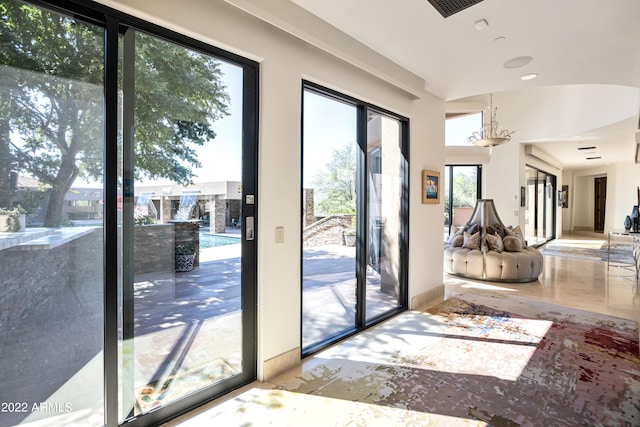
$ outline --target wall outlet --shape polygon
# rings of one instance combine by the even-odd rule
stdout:
[[[519,210],[514,210],[514,216],[517,217],[519,216]]]

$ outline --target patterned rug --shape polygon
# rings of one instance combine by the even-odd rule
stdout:
[[[634,264],[633,253],[633,246],[624,244],[612,244],[609,250],[607,248],[607,243],[592,245],[583,245],[568,243],[560,242],[551,242],[545,245],[541,251],[543,255],[588,259],[605,261],[610,260],[610,262],[630,264]]]
[[[286,393],[294,392],[297,397],[296,410],[314,412],[312,405],[299,402],[300,394],[324,398],[324,421],[309,425],[337,425],[332,408],[341,410],[341,420],[353,425],[384,425],[366,418],[378,413],[385,417],[384,408],[396,410],[391,425],[475,425],[479,422],[495,426],[640,426],[640,360],[637,322],[558,306],[518,297],[471,291],[448,300],[425,313],[408,312],[317,355],[314,359],[316,366],[281,385],[278,392],[268,392],[270,401],[278,400],[278,407],[292,409]],[[356,402],[347,409],[335,400]],[[249,410],[248,401],[243,400],[244,409]]]
[[[135,410],[136,415],[142,414],[154,409],[172,402],[191,393],[201,389],[229,376],[236,374],[238,371],[223,359],[216,359],[210,362],[175,375],[171,375],[136,389],[137,403]]]

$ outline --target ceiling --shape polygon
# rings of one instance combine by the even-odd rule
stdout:
[[[357,65],[361,58],[352,52],[344,53],[351,39],[383,57],[398,68],[386,66],[388,81],[396,76],[415,89],[417,81],[424,85],[424,89],[447,102],[447,112],[476,111],[488,103],[488,93],[493,93],[493,102],[498,108],[498,121],[509,130],[518,130],[511,142],[531,144],[555,158],[561,168],[572,169],[635,161],[636,139],[640,101],[640,0],[486,0],[445,18],[426,0],[271,0],[266,6],[262,0],[225,0],[252,13],[329,51],[343,50],[343,58]],[[520,68],[504,68],[507,60],[530,55],[531,61]],[[529,73],[538,73],[537,79],[522,81],[520,77]],[[484,19],[488,25],[483,29],[477,29],[476,22]],[[319,21],[326,25],[322,31],[312,32],[318,27]],[[585,145],[597,147],[586,155]],[[601,157],[589,161],[585,157]]]

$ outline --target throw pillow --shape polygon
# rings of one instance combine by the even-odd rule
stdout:
[[[521,242],[523,247],[527,247],[526,241],[522,232],[519,226],[513,227],[510,226],[504,229],[507,236],[517,237]]]
[[[454,241],[455,241],[457,237],[462,237],[462,233],[464,232],[464,228],[462,227],[452,227],[451,230],[449,238],[447,241],[448,246],[449,245],[454,245]]]
[[[464,243],[464,236],[461,234],[453,237],[451,244],[454,247],[462,247]]]
[[[501,252],[504,250],[504,246],[502,238],[501,238],[497,232],[492,235],[491,234],[487,234],[486,238],[490,250],[493,250],[497,252]]]
[[[464,231],[470,234],[474,234],[479,231],[479,226],[480,225],[476,224],[467,223],[464,227]]]
[[[514,236],[505,236],[503,240],[504,250],[508,252],[518,252],[522,251],[523,247],[521,240],[518,237]]]
[[[479,249],[480,247],[480,233],[478,232],[471,234],[464,232],[463,237],[464,241],[462,246],[465,248],[474,249]]]

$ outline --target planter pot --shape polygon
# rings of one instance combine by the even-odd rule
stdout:
[[[355,245],[356,239],[356,235],[350,234],[346,234],[345,232],[344,237],[345,245],[349,247],[354,247]]]
[[[4,215],[0,215],[0,232],[24,232],[26,225],[26,214],[18,214],[19,230],[17,226],[13,229],[10,229],[8,222],[9,218],[15,215],[8,215],[2,214]]]
[[[177,272],[184,272],[193,270],[193,266],[195,257],[195,254],[191,254],[189,255],[175,255],[176,264],[175,269]]]

